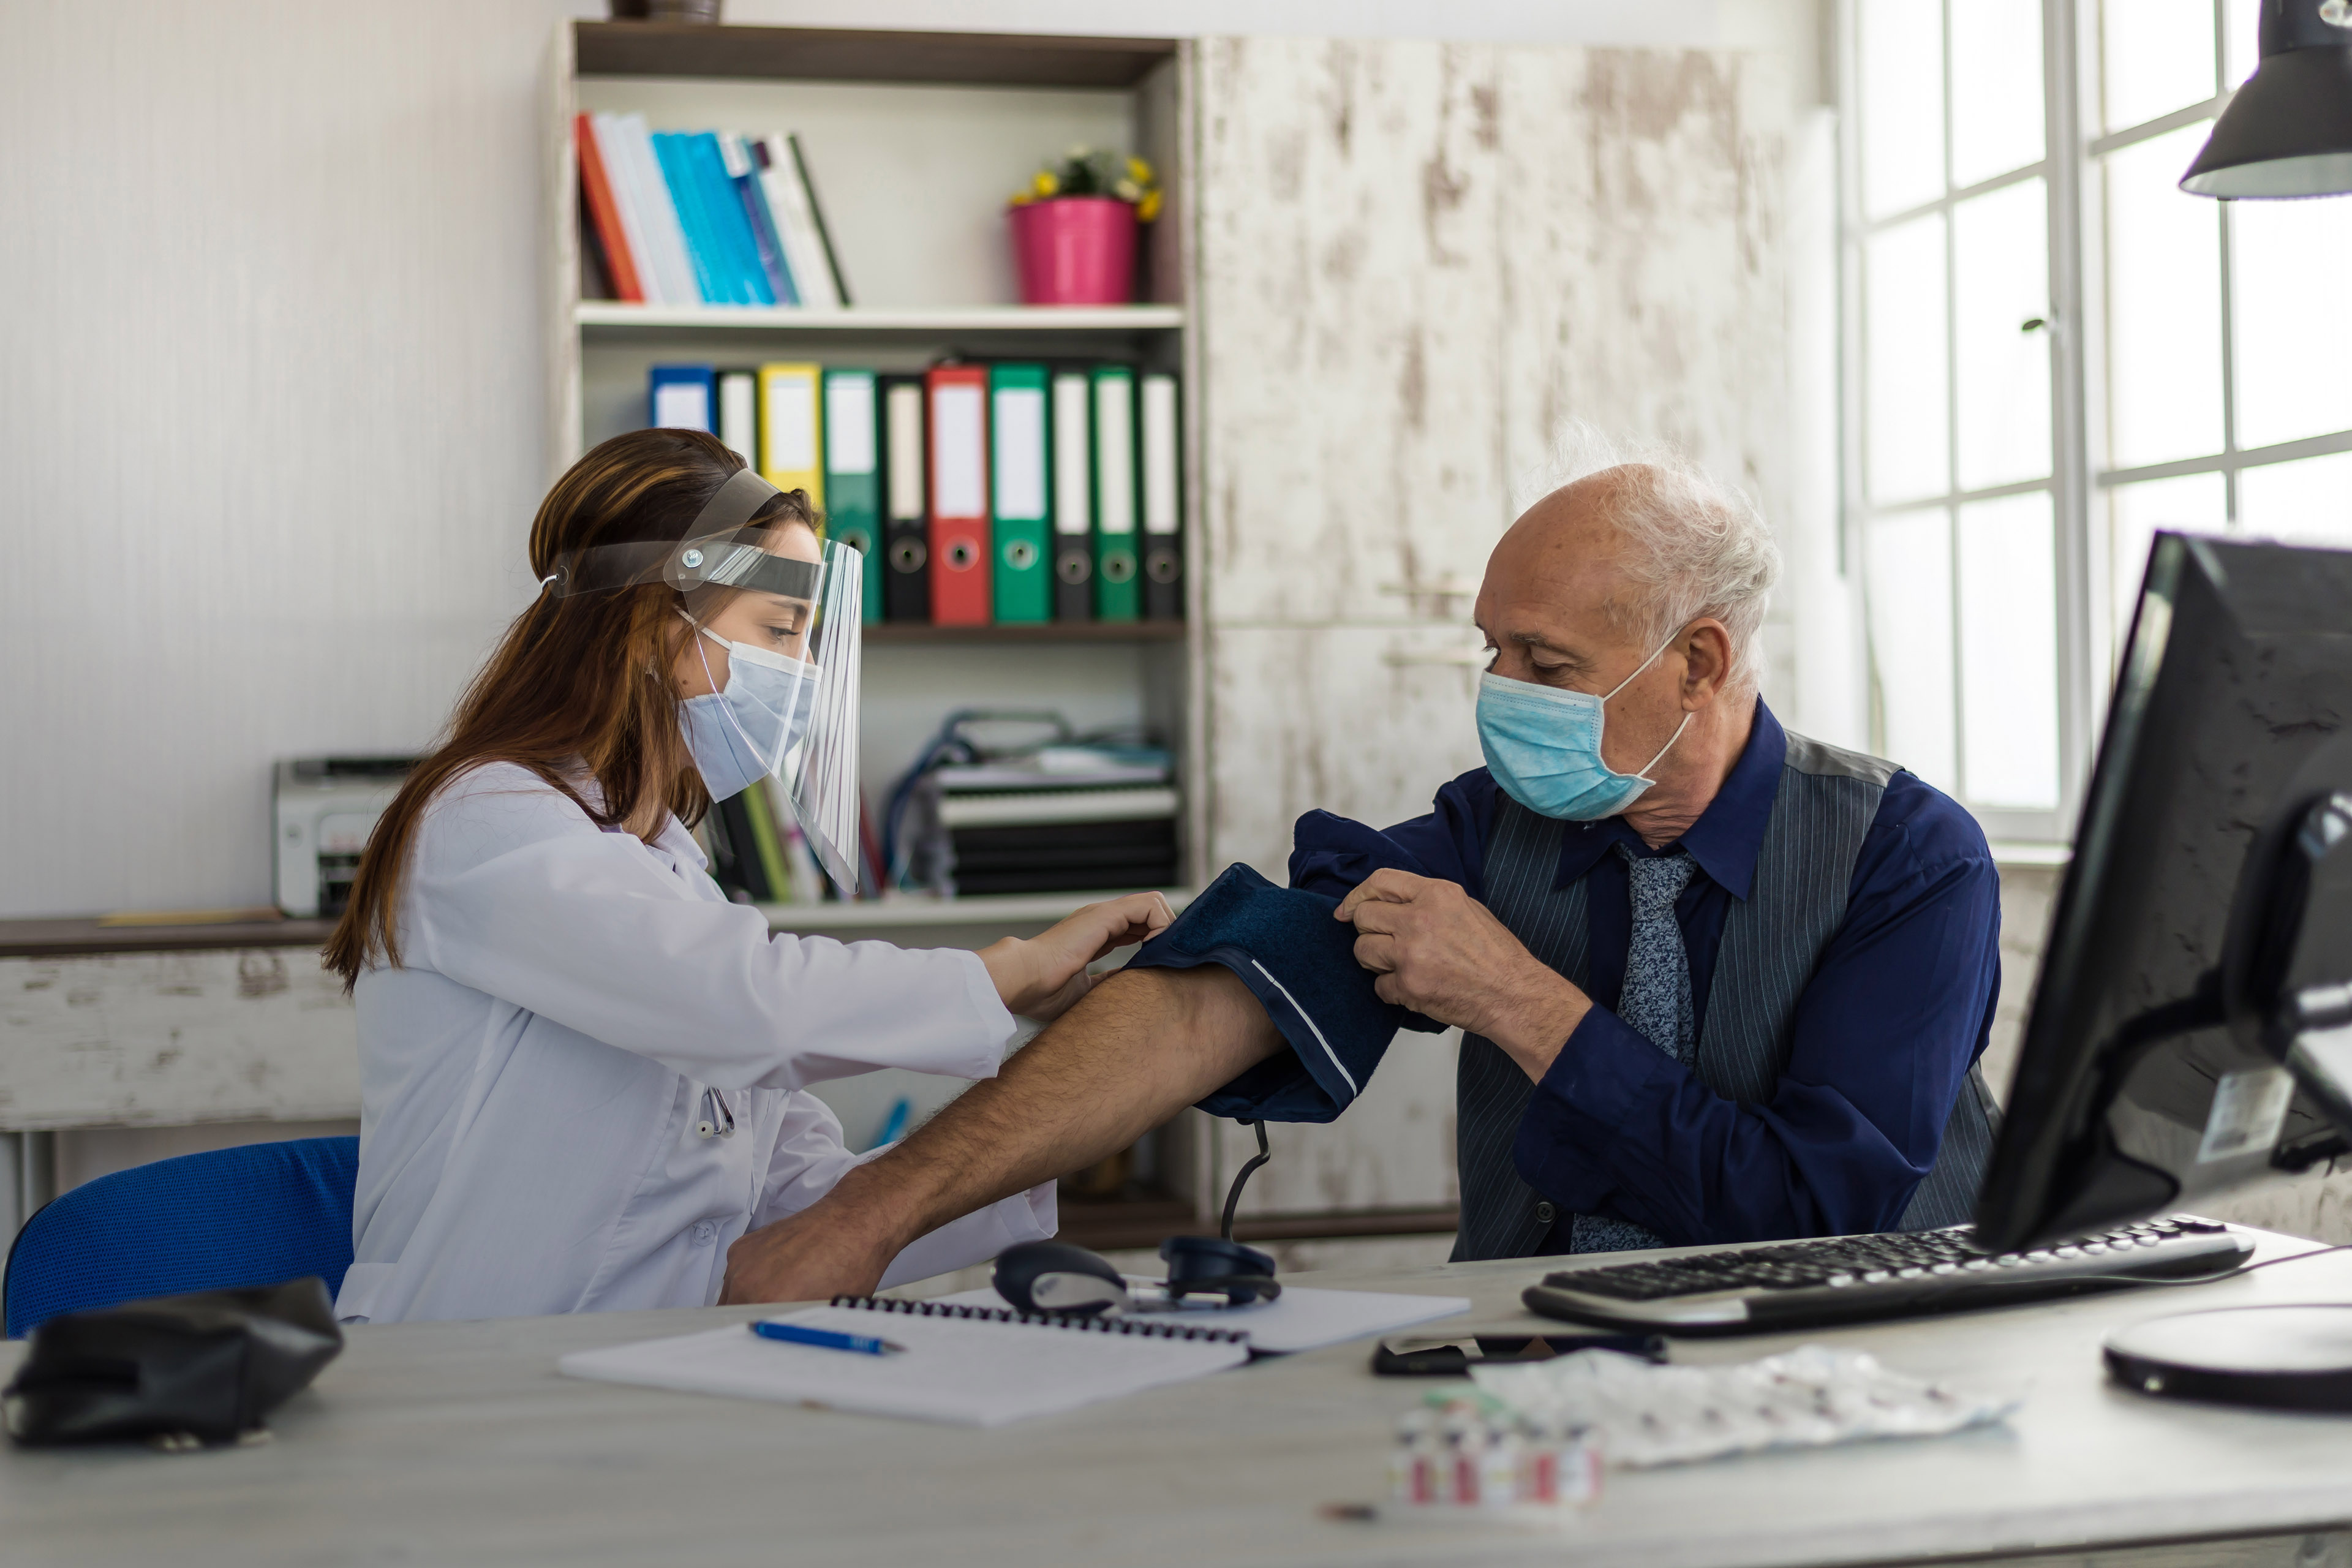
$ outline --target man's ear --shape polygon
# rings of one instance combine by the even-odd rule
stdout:
[[[1708,616],[1690,624],[1680,639],[1686,664],[1682,694],[1694,709],[1710,704],[1728,686],[1732,662],[1732,647],[1727,630],[1720,621]]]

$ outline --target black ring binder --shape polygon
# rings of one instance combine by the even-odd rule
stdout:
[[[1118,1318],[1068,1318],[936,1301],[916,1301],[845,1294],[834,1297],[829,1304],[835,1308],[1034,1325],[1084,1331],[1178,1340],[1247,1343],[1250,1336],[1244,1331]]]

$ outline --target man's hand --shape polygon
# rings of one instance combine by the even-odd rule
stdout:
[[[1382,868],[1356,887],[1334,911],[1337,919],[1352,922],[1360,933],[1354,950],[1359,963],[1380,976],[1374,989],[1381,999],[1494,1040],[1534,1079],[1539,1079],[1591,1005],[1580,989],[1538,959],[1491,913],[1454,882]]]
[[[830,1300],[840,1294],[873,1294],[898,1249],[897,1237],[885,1232],[857,1201],[862,1168],[850,1171],[825,1202],[749,1233],[730,1244],[719,1305]]]
[[[1150,940],[1172,922],[1174,915],[1162,894],[1144,891],[1086,906],[1032,940],[1006,938],[978,951],[1008,1011],[1044,1022],[1054,1020],[1087,992],[1094,982],[1087,966],[1121,947]]]

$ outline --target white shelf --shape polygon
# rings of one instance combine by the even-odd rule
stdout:
[[[881,930],[935,926],[1052,923],[1083,907],[1134,889],[1107,891],[979,896],[942,900],[919,896],[893,897],[878,900],[810,904],[765,904],[758,906],[773,931]],[[1164,889],[1160,890],[1174,910],[1181,912],[1193,895],[1192,889]]]
[[[835,332],[886,331],[996,332],[1141,331],[1181,329],[1184,324],[1184,309],[1177,305],[1034,307],[1005,306],[820,309],[794,307],[712,306],[652,306],[610,301],[581,301],[574,306],[575,323],[582,328],[676,329]]]

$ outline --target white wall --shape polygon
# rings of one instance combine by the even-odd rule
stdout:
[[[417,748],[432,735],[461,682],[528,591],[520,548],[543,480],[537,81],[553,22],[601,7],[556,0],[415,0],[394,6],[268,0],[80,0],[69,6],[9,0],[0,16],[0,916],[266,902],[268,768],[279,754]],[[1026,0],[984,6],[964,0],[738,0],[730,20],[922,27],[1380,35],[1769,47],[1787,56],[1801,95],[1819,80],[1815,0],[1490,0],[1485,4],[1354,0]]]

